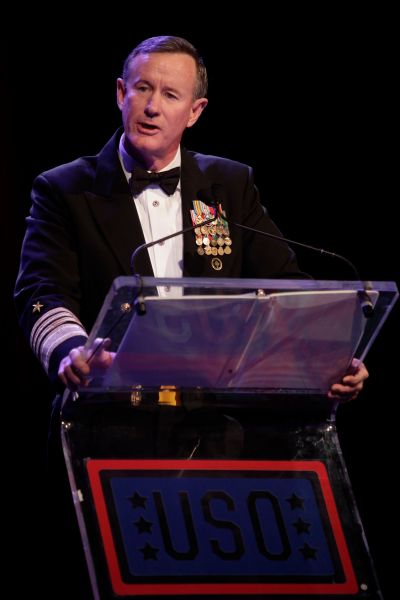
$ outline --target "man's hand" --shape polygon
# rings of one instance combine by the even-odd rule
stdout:
[[[91,348],[87,349],[82,346],[72,349],[67,356],[62,359],[59,366],[58,376],[61,380],[70,390],[75,391],[81,386],[87,386],[89,382],[89,376],[104,371],[111,366],[116,353],[107,350],[111,343],[110,338],[96,338]]]
[[[357,359],[353,359],[351,365],[341,381],[332,385],[328,393],[328,398],[337,399],[346,402],[355,399],[363,388],[364,382],[369,376],[369,374],[364,364]]]

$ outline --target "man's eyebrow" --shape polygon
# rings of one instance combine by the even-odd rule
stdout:
[[[143,83],[150,86],[152,85],[148,80],[141,78],[137,78],[136,80],[135,78],[133,82],[136,86],[139,83]]]

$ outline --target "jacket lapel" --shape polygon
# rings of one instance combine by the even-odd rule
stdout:
[[[136,208],[131,195],[127,181],[119,160],[118,151],[118,144],[122,131],[119,129],[99,154],[93,189],[93,193],[88,191],[85,195],[94,220],[101,231],[112,253],[115,257],[125,275],[131,274],[131,256],[135,249],[145,242]],[[148,253],[145,249],[137,255],[134,267],[136,272],[142,275],[154,276]]]
[[[189,210],[193,209],[193,202],[197,197],[199,189],[209,189],[211,182],[199,167],[198,163],[192,155],[182,148],[181,155],[181,170],[182,208],[182,218],[183,228],[193,226]],[[183,261],[184,265],[183,272],[183,276],[191,277],[200,276],[205,276],[205,262],[199,254],[198,256],[194,230],[184,233],[184,240]]]
[[[212,179],[201,170],[199,162],[192,153],[188,152],[182,148],[182,172],[181,176],[182,196],[182,215],[183,227],[187,227],[192,226],[190,211],[193,207],[193,200],[197,199],[199,190],[205,190],[210,194],[212,184],[217,182]],[[195,235],[194,230],[184,233],[184,263],[183,276],[190,277],[216,277],[227,276],[227,270],[217,271],[212,268],[212,257],[204,255],[200,256],[197,252],[197,246],[195,242]],[[222,261],[224,263],[230,263],[230,259]]]

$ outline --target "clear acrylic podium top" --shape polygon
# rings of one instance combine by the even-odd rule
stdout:
[[[317,394],[325,394],[332,383],[340,379],[353,358],[364,358],[398,297],[397,286],[392,282],[368,282],[368,293],[374,308],[372,317],[366,318],[362,311],[359,292],[363,287],[356,281],[276,280],[244,279],[119,277],[114,280],[88,340],[87,347],[95,347],[95,338],[111,338],[111,349],[116,355],[112,366],[104,373],[94,373],[86,390],[94,392],[144,390],[155,390],[163,386],[175,386],[183,390],[200,389],[212,391]],[[169,290],[166,297],[157,293],[162,287]],[[144,308],[145,314],[139,314],[139,307]]]

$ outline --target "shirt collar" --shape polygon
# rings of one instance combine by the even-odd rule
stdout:
[[[122,167],[128,182],[135,165],[139,163],[125,150],[124,145],[125,133],[123,133],[120,139],[119,146],[119,156]],[[160,170],[160,172],[168,170],[172,168],[179,167],[181,166],[181,150],[179,146],[176,154],[174,158],[170,163]]]

